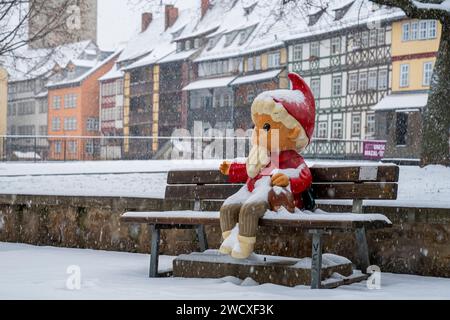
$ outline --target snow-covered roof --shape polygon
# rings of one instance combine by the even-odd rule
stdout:
[[[183,91],[202,90],[200,89],[213,88],[226,87],[237,77],[231,76],[233,77],[225,77],[221,78],[207,79],[196,81],[191,83],[187,86],[183,88]]]
[[[99,81],[114,80],[112,79],[122,78],[124,74],[124,72],[120,69],[119,69],[117,64],[115,64],[111,70],[106,73],[106,74],[99,78]]]
[[[21,81],[36,78],[44,75],[51,71],[56,66],[65,66],[71,60],[79,58],[87,50],[97,50],[96,44],[90,41],[83,41],[81,42],[59,46],[52,49],[33,49],[26,47],[21,48],[12,53],[11,55],[4,57],[4,66],[10,76],[10,81]]]
[[[273,70],[251,75],[242,76],[237,78],[230,84],[231,86],[257,82],[272,79],[276,77],[281,73],[282,69],[276,69],[278,70]]]
[[[198,49],[194,49],[190,50],[177,52],[174,52],[159,60],[158,63],[166,63],[176,61],[183,60],[187,59],[197,52],[198,52]]]
[[[321,1],[327,8],[315,24],[308,26],[308,19],[298,19],[298,5],[294,2],[290,2],[286,4],[285,11],[292,14],[287,14],[284,18],[279,20],[278,24],[284,26],[285,31],[280,36],[286,41],[293,40],[335,31],[360,25],[369,25],[374,22],[397,19],[405,16],[404,12],[397,8],[382,6],[377,5],[368,0],[342,1],[338,0]],[[349,5],[351,5],[348,10],[342,18],[337,21],[335,18],[336,11]]]
[[[179,8],[178,17],[171,27],[165,29],[165,18],[164,13],[157,14],[153,14],[153,20],[145,31],[140,33],[128,42],[119,58],[119,62],[139,60],[135,67],[150,64],[168,55],[176,49],[176,45],[173,41],[173,34],[182,29],[184,30],[189,23],[198,19],[198,3],[193,0],[183,0],[174,3],[175,7]]]
[[[395,93],[385,97],[379,102],[374,106],[373,105],[372,110],[377,111],[384,111],[404,109],[422,108],[426,106],[428,99],[428,93]]]
[[[107,57],[102,60],[95,60],[95,65],[91,68],[84,68],[86,72],[81,72],[81,74],[74,78],[70,78],[66,77],[52,81],[49,81],[46,86],[48,88],[59,86],[65,86],[78,83],[84,80],[113,59],[117,57],[120,53],[121,52],[117,52],[113,54],[109,54]]]

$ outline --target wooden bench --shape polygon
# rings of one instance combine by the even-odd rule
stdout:
[[[353,213],[343,214],[320,214],[298,215],[287,218],[271,215],[260,220],[260,226],[288,227],[297,228],[312,234],[312,251],[311,288],[319,288],[321,284],[322,235],[334,232],[355,232],[357,247],[357,267],[364,272],[370,264],[366,236],[366,230],[390,227],[391,223],[387,218],[381,215],[362,215],[362,200],[369,200],[396,199],[399,170],[398,166],[386,165],[376,166],[366,166],[312,167],[311,171],[313,176],[313,192],[316,199],[349,199],[353,201]],[[204,225],[219,225],[219,213],[215,211],[204,211],[210,209],[217,210],[226,198],[238,191],[243,185],[227,183],[227,177],[216,170],[185,171],[170,171],[168,175],[165,197],[166,202],[188,202],[193,203],[193,211],[137,212],[128,212],[122,215],[121,221],[127,223],[144,223],[149,225],[152,233],[151,257],[150,266],[150,277],[158,277],[158,264],[160,233],[160,229],[196,229],[201,251],[205,251],[208,247]]]

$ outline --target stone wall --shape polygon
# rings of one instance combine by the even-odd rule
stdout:
[[[80,248],[148,253],[150,249],[150,240],[148,228],[144,225],[120,224],[119,216],[126,211],[155,211],[167,209],[192,209],[193,203],[165,202],[159,199],[91,197],[31,196],[0,195],[0,241]],[[365,212],[385,213],[394,224],[393,228],[368,232],[369,247],[372,264],[379,265],[384,272],[409,273],[422,275],[450,277],[450,209],[433,209],[364,207]],[[310,236],[298,230],[293,229],[287,230],[261,228],[256,250],[268,254],[300,257],[309,256],[311,249]],[[173,255],[190,252],[198,248],[194,231],[190,230],[168,230],[162,232],[161,249],[163,254]],[[354,260],[355,242],[353,234],[334,234],[325,238],[324,252],[336,253]],[[206,227],[210,247],[217,248],[220,242],[220,232],[219,228]],[[331,211],[350,211],[348,206],[322,206],[323,209]],[[216,203],[210,207],[218,207]]]

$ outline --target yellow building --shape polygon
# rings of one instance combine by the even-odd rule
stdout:
[[[439,45],[442,29],[441,24],[435,20],[403,19],[392,23],[392,45],[391,49],[392,63],[392,92],[373,108],[376,112],[377,138],[387,140],[385,158],[402,158],[419,159],[421,150],[422,112],[427,102],[429,89]]]
[[[7,98],[8,78],[8,74],[5,69],[0,66],[0,136],[5,135],[6,135],[7,131]],[[3,149],[4,147],[2,143],[3,139],[0,139],[0,161],[4,156],[4,151]]]

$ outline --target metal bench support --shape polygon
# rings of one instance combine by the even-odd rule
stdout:
[[[357,247],[357,260],[358,260],[356,265],[358,269],[359,269],[364,273],[366,273],[370,263],[367,240],[366,236],[366,232],[364,227],[355,230],[355,234]]]
[[[319,289],[321,285],[321,279],[322,257],[322,234],[325,232],[322,230],[309,230],[312,235],[312,247],[311,260],[312,258],[311,267],[311,289]]]
[[[149,277],[153,278],[158,276],[158,270],[159,254],[160,234],[160,230],[159,226],[155,225],[150,225],[151,239],[151,253],[150,264]]]

